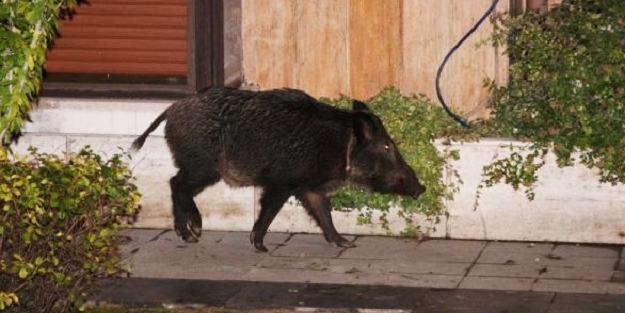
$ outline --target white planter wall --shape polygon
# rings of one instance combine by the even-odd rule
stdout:
[[[596,174],[582,167],[559,168],[550,161],[541,171],[535,199],[532,203],[526,200],[522,191],[515,192],[508,185],[499,185],[482,190],[478,208],[474,210],[476,191],[481,179],[482,167],[490,162],[497,153],[505,154],[510,141],[484,140],[479,143],[468,143],[449,146],[439,145],[440,149],[459,149],[461,159],[454,164],[464,183],[453,201],[447,203],[450,216],[429,233],[435,237],[448,237],[458,239],[472,239],[612,243],[625,244],[625,186],[614,186],[598,183]],[[170,103],[162,101],[130,101],[55,99],[41,99],[39,106],[32,115],[33,123],[27,124],[26,133],[14,150],[24,152],[29,145],[38,147],[41,151],[61,153],[74,152],[87,145],[108,156],[118,152],[118,147],[129,148],[132,142]],[[169,184],[169,178],[176,172],[164,140],[161,126],[148,139],[143,149],[133,156],[131,167],[143,196],[141,213],[135,227],[158,228],[171,228],[172,224]],[[196,200],[203,214],[204,229],[249,231],[253,225],[259,191],[252,188],[230,189],[223,182],[200,193]],[[289,204],[280,212],[269,231],[308,232],[320,232],[302,208]],[[356,213],[333,212],[336,228],[343,234],[387,234],[379,225],[356,225]],[[392,233],[397,234],[404,228],[404,221],[390,213]],[[433,226],[423,222],[423,227]]]

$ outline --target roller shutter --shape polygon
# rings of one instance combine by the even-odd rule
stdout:
[[[60,34],[49,51],[46,69],[46,79],[54,81],[64,81],[79,80],[83,82],[93,81],[99,83],[105,82],[142,83],[153,81],[168,84],[187,84],[189,70],[188,17],[187,0],[90,0],[79,5],[74,15],[69,19],[64,20],[61,25]]]

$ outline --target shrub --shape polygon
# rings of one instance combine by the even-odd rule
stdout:
[[[140,195],[132,182],[130,172],[118,153],[108,160],[104,160],[87,147],[76,154],[64,159],[55,155],[40,153],[31,147],[29,156],[10,160],[4,157],[0,161],[0,308],[10,312],[63,312],[81,307],[87,289],[97,278],[116,275],[124,269],[119,259],[114,231],[121,226],[130,223],[137,212]]]
[[[441,107],[433,103],[423,95],[404,96],[396,88],[388,87],[368,100],[373,111],[381,117],[389,133],[398,146],[407,163],[414,168],[421,183],[427,187],[427,192],[417,200],[407,197],[389,195],[373,194],[358,187],[350,186],[344,188],[332,198],[334,210],[351,211],[356,209],[360,212],[359,223],[372,223],[373,212],[377,211],[381,213],[380,219],[382,226],[389,230],[386,217],[391,207],[395,206],[399,207],[399,215],[405,219],[406,225],[403,235],[418,235],[419,227],[414,221],[415,214],[422,214],[434,221],[438,221],[440,216],[446,214],[444,202],[452,199],[461,182],[450,162],[458,158],[458,151],[450,149],[439,151],[433,142],[435,138],[462,140],[478,139],[480,133],[462,128],[453,120],[448,117]],[[344,97],[327,101],[345,109],[351,106],[351,99]]]
[[[61,16],[70,12],[72,7],[76,4],[76,0],[40,0],[38,1],[2,1],[0,8],[0,61],[0,122],[0,144],[5,148],[20,135],[23,122],[32,108],[31,103],[41,87],[42,70],[45,64],[47,47],[54,36]]]
[[[521,185],[530,186],[536,181],[536,172],[544,163],[544,157],[548,151],[554,151],[559,166],[567,166],[579,163],[599,171],[600,181],[615,184],[625,182],[625,87],[625,0],[575,0],[566,2],[543,15],[531,12],[515,17],[505,15],[495,18],[496,29],[491,41],[496,45],[505,45],[511,61],[509,83],[503,87],[489,82],[492,95],[492,105],[494,121],[505,134],[529,141],[529,160],[517,152],[511,155],[514,159],[503,159],[486,168],[486,181],[492,184],[504,179],[517,188]]]

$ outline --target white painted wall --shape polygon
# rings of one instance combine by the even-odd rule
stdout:
[[[430,235],[460,239],[473,239],[611,243],[625,244],[625,187],[597,183],[597,175],[582,167],[560,169],[551,162],[541,170],[535,201],[528,202],[521,191],[515,192],[505,184],[483,189],[478,209],[474,210],[475,195],[481,179],[481,169],[498,153],[507,153],[499,146],[511,144],[505,141],[483,140],[482,142],[450,146],[439,145],[441,149],[460,149],[460,160],[454,164],[464,182],[454,200],[447,203],[450,217],[442,221]],[[165,101],[139,101],[59,99],[43,98],[32,116],[33,122],[26,125],[26,134],[13,149],[23,153],[29,145],[38,147],[41,151],[61,153],[78,151],[85,144],[106,155],[117,153],[118,147],[129,148],[132,142],[170,103]],[[143,196],[141,212],[136,227],[157,228],[170,228],[172,223],[168,180],[176,172],[164,140],[161,126],[148,139],[143,149],[133,156],[131,167]],[[257,206],[258,191],[251,188],[232,189],[221,183],[199,194],[196,199],[204,217],[203,221],[205,229],[249,231],[253,224]],[[304,210],[289,203],[280,213],[272,225],[270,231],[307,232],[320,232]],[[356,225],[356,213],[333,212],[336,228],[343,234],[386,234],[379,225]],[[404,227],[403,220],[391,213],[392,234],[398,234]],[[423,221],[423,227],[433,226]]]

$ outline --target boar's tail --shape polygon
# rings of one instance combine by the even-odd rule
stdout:
[[[145,141],[150,133],[151,133],[167,118],[167,114],[168,110],[166,110],[158,116],[145,131],[145,132],[134,141],[131,147],[131,151],[137,151],[141,149],[145,142]]]

